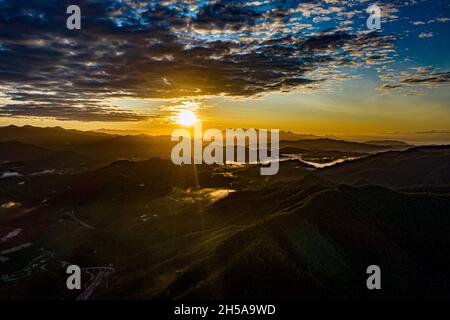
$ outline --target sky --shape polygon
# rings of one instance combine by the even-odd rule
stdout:
[[[0,125],[18,125],[57,126],[87,130],[99,129],[132,130],[155,134],[169,133],[178,126],[177,115],[187,110],[203,121],[206,128],[259,128],[288,130],[301,133],[353,135],[393,133],[450,132],[450,0],[413,0],[391,1],[351,0],[317,0],[295,1],[260,0],[250,1],[222,0],[203,1],[61,0],[0,0]],[[68,5],[78,5],[81,10],[81,30],[69,30],[66,26]],[[375,4],[381,9],[381,30],[370,30],[366,24],[370,15],[366,8]]]

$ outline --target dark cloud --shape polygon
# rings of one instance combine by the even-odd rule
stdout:
[[[387,90],[400,88],[403,86],[396,84],[385,84],[380,87],[381,90]]]
[[[431,71],[427,73],[421,72],[417,73],[402,79],[401,82],[402,84],[413,85],[419,85],[438,86],[443,85],[450,84],[450,72],[441,72]]]
[[[150,117],[135,114],[135,113],[120,111],[114,111],[110,108],[92,107],[77,107],[65,105],[51,104],[22,104],[16,105],[5,105],[0,107],[0,116],[15,117],[32,116],[53,118],[59,120],[95,121],[114,122],[140,121],[148,119]]]
[[[302,15],[302,5],[309,5],[309,9],[321,15],[333,14],[354,10],[353,5],[346,7],[346,1],[333,1],[334,9],[325,1],[272,1],[271,5],[255,2],[219,0],[200,6],[197,1],[147,1],[78,0],[70,2],[82,8],[82,31],[68,31],[65,24],[67,3],[59,0],[1,0],[0,5],[0,82],[4,96],[15,103],[0,108],[0,114],[15,116],[41,116],[86,121],[102,119],[103,114],[105,121],[137,121],[146,118],[123,111],[110,111],[103,100],[114,97],[145,98],[177,98],[214,95],[248,97],[272,91],[289,91],[303,87],[311,89],[320,86],[324,81],[339,79],[333,73],[319,72],[325,68],[334,69],[340,66],[356,66],[364,62],[369,52],[391,47],[395,38],[373,33],[338,29],[340,21],[335,21],[336,27],[298,31],[296,19]],[[380,60],[379,56],[373,54],[367,59]]]
[[[450,72],[442,72],[431,67],[417,67],[412,71],[404,72],[399,75],[389,78],[387,83],[378,88],[382,90],[387,90],[396,89],[411,93],[418,93],[417,89],[442,87],[450,85]]]
[[[246,5],[246,2],[238,1],[223,0],[221,1],[213,2],[203,7],[192,22],[193,27],[197,29],[224,29],[239,30],[253,26],[257,24],[259,20],[264,18],[264,12],[258,11],[258,6],[252,5]]]

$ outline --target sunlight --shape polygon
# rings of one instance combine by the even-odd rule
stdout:
[[[180,110],[175,119],[176,123],[185,126],[191,126],[193,125],[199,120],[197,116],[193,111],[189,110]]]

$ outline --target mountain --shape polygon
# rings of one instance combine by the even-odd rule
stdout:
[[[375,299],[448,297],[450,249],[450,219],[448,212],[450,197],[443,195],[405,193],[374,186],[347,186],[328,182],[310,175],[247,188],[243,185],[223,198],[215,199],[215,193],[230,188],[231,181],[247,178],[237,172],[235,177],[215,180],[215,169],[205,166],[197,166],[202,188],[196,190],[194,173],[188,166],[178,167],[165,160],[154,160],[141,162],[121,161],[92,172],[62,177],[67,182],[48,201],[26,214],[18,207],[9,218],[3,218],[1,231],[19,227],[24,230],[8,244],[0,243],[0,251],[32,240],[36,244],[22,250],[21,255],[9,254],[1,277],[0,296],[7,294],[11,297],[76,298],[77,294],[57,285],[66,276],[61,261],[99,268],[112,268],[113,272],[107,279],[108,285],[99,285],[91,297],[102,299],[120,298],[197,299]],[[365,285],[367,265],[378,264],[382,269],[382,295],[368,291]],[[38,264],[32,260],[42,254],[41,247],[51,254]],[[26,271],[28,276],[20,277]]]
[[[2,156],[2,162],[19,161],[28,161],[48,158],[54,155],[55,151],[43,147],[39,147],[34,145],[16,141],[0,141],[0,153]]]
[[[340,140],[326,138],[324,139],[318,139],[302,140],[292,141],[280,140],[280,148],[285,148],[289,147],[294,148],[312,150],[334,151],[349,152],[372,153],[396,149],[405,149],[407,146],[378,145]]]
[[[282,130],[278,133],[280,134],[280,139],[283,140],[289,140],[312,139],[317,139],[321,137],[316,135],[310,134],[300,134],[289,131],[286,131]],[[119,130],[109,129],[101,128],[103,129],[94,130],[94,132],[105,133],[105,134],[116,135],[147,135],[147,132],[140,130]],[[222,133],[225,134],[225,132]]]
[[[350,162],[345,162],[325,169],[320,173],[321,177],[327,178],[342,183],[361,185],[372,184],[395,188],[407,187],[430,186],[446,186],[450,185],[450,146],[424,146],[409,149],[405,151],[394,151],[376,154]]]
[[[407,143],[402,141],[392,140],[373,140],[364,142],[366,144],[376,145],[387,146],[395,146],[406,147],[411,146]]]
[[[174,165],[170,159],[152,155],[168,149],[161,137],[101,135],[48,128],[35,137],[15,132],[17,140],[0,142],[0,160],[2,171],[16,169],[19,174],[7,174],[0,179],[0,299],[327,299],[346,299],[357,300],[449,298],[450,224],[450,146],[415,147],[402,151],[390,151],[373,154],[322,169],[294,159],[281,161],[277,176],[260,176],[260,164],[215,166],[201,165]],[[326,139],[291,142],[311,149],[288,146],[283,150],[321,159],[362,154],[351,149],[376,151],[385,147]],[[382,291],[373,292],[366,289],[367,265],[378,264],[382,271]],[[66,267],[69,263],[82,267],[82,291],[66,289]],[[57,132],[66,139],[64,144],[50,134]],[[34,174],[37,166],[46,174]]]
[[[71,151],[66,151],[52,150],[48,148],[41,147],[26,143],[14,141],[0,141],[0,152],[1,156],[0,171],[17,172],[21,174],[29,174],[47,170],[62,170],[79,171],[85,169],[87,164],[90,160],[87,156]]]
[[[111,135],[146,135],[146,132],[141,130],[123,130],[109,129],[104,128],[100,129],[94,130],[94,132],[103,133]]]
[[[301,160],[306,161],[317,163],[328,163],[339,160],[344,159],[350,159],[359,158],[367,155],[367,153],[348,151],[321,150],[313,150],[301,149],[290,147],[282,148],[279,152],[281,157],[286,156],[298,156]]]
[[[44,128],[28,126],[21,127],[13,126],[0,127],[0,142],[11,142],[27,144],[31,147],[45,149],[49,152],[66,151],[72,152],[85,158],[83,161],[88,161],[88,168],[108,164],[116,160],[138,158],[144,159],[154,157],[169,157],[172,145],[169,136],[158,136],[136,135],[121,136],[87,131],[69,130],[58,127],[50,128]]]
[[[28,126],[21,127],[13,126],[0,127],[0,141],[15,141],[55,150],[71,151],[88,155],[104,162],[130,158],[169,157],[173,144],[170,140],[170,136],[130,135],[112,135],[103,133],[72,130],[67,130],[59,127],[49,128],[43,128]],[[291,148],[313,151],[329,151],[340,152],[371,153],[390,150],[405,149],[406,145],[383,145],[367,144],[327,138],[317,138],[312,135],[303,135],[282,131],[279,137],[286,139],[280,141],[280,149]],[[304,140],[299,140],[300,137],[308,137]]]
[[[303,140],[318,139],[322,137],[316,135],[310,134],[305,134],[293,133],[295,132],[281,130],[279,133],[280,140],[285,140],[292,141]]]
[[[73,130],[66,129],[59,127],[48,127],[44,128],[31,126],[27,125],[22,127],[11,125],[4,127],[0,127],[0,141],[15,141],[27,143],[42,147],[60,150],[73,150],[80,146],[96,142],[100,142],[111,137],[105,134],[85,131]]]
[[[447,235],[450,230],[449,197],[401,194],[383,188],[371,187],[358,188],[339,186],[316,192],[305,197],[301,192],[295,197],[297,202],[279,203],[278,211],[254,224],[237,229],[212,249],[208,250],[179,275],[158,297],[169,298],[210,299],[356,299],[380,298],[381,296],[367,290],[365,283],[367,266],[375,263],[385,270],[383,274],[383,297],[392,299],[399,298],[413,298],[450,297],[446,288],[449,284],[448,270],[450,258],[450,241]]]
[[[89,154],[96,158],[111,162],[120,159],[127,159],[136,158],[147,159],[153,157],[160,157],[169,158],[171,152],[172,144],[169,136],[158,136],[137,135],[133,136],[110,136],[106,139],[83,145],[76,150],[82,153]]]

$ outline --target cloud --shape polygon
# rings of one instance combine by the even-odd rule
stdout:
[[[149,116],[139,115],[131,112],[119,111],[114,111],[109,108],[93,107],[74,107],[69,105],[45,104],[15,104],[11,105],[5,105],[0,107],[0,116],[15,117],[47,117],[59,120],[75,120],[84,122],[89,121],[123,122],[134,121],[141,121],[149,119]]]
[[[53,117],[62,120],[103,121],[141,121],[147,117],[108,106],[103,101],[113,98],[175,99],[205,96],[253,97],[270,92],[288,92],[301,89],[310,90],[318,89],[331,82],[347,78],[345,74],[337,72],[341,68],[355,68],[368,63],[375,65],[389,63],[392,52],[376,52],[393,48],[396,37],[366,30],[366,15],[361,16],[368,4],[356,1],[322,0],[296,1],[292,0],[248,1],[237,0],[187,1],[77,0],[82,12],[82,29],[70,31],[65,26],[67,2],[56,0],[34,0],[30,1],[2,0],[0,4],[0,82],[7,102],[0,110],[0,115]],[[387,1],[379,1],[385,5],[386,19],[395,19],[396,7]],[[339,29],[351,18],[356,18],[352,28]]]
[[[433,71],[428,73],[418,72],[407,77],[402,79],[401,82],[402,84],[413,85],[420,85],[437,86],[450,85],[450,72],[441,72]]]
[[[395,89],[403,87],[402,86],[398,84],[385,84],[379,87],[381,88],[378,89],[384,90],[388,90]]]
[[[419,38],[431,38],[435,35],[434,34],[433,32],[429,32],[427,33],[423,32],[419,34]]]
[[[438,22],[441,23],[445,23],[450,21],[450,18],[444,17],[439,17],[426,21],[427,22],[421,21],[416,21],[412,22],[413,25],[418,26],[423,25],[430,24]]]
[[[438,22],[445,23],[450,21],[450,18],[444,17],[440,17],[442,18],[436,18],[435,20]]]
[[[417,89],[443,87],[450,86],[450,71],[443,71],[437,70],[432,67],[416,67],[411,71],[403,72],[399,75],[386,78],[387,82],[377,89],[384,91],[388,91],[394,89],[398,89],[404,91],[408,94],[416,95],[422,93]]]

